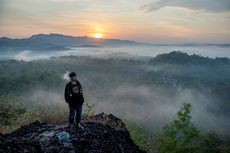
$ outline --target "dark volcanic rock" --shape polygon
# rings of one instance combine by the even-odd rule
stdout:
[[[82,124],[85,129],[80,129],[76,127],[68,127],[65,125],[50,125],[46,123],[41,123],[37,121],[25,126],[23,126],[19,129],[10,134],[0,135],[0,152],[11,153],[41,153],[39,152],[48,153],[144,153],[146,152],[140,149],[134,144],[130,137],[130,135],[123,122],[119,119],[112,115],[107,115],[103,113],[91,117],[91,118],[86,121],[84,119]]]

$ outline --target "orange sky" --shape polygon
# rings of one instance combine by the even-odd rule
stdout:
[[[212,0],[204,0],[184,1],[178,0],[172,1],[166,0],[162,1],[150,0],[145,0],[141,1],[135,0],[109,0],[111,1],[103,0],[0,0],[0,36],[3,36],[15,38],[28,37],[34,34],[43,33],[57,33],[76,36],[94,36],[96,32],[106,38],[111,38],[128,39],[146,42],[159,43],[187,43],[194,42],[217,43],[230,43],[230,13],[228,5],[230,5],[228,0],[222,0],[218,1]],[[212,5],[208,6],[211,1]]]

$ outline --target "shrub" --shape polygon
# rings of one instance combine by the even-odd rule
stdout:
[[[48,106],[44,105],[38,105],[29,111],[28,115],[32,117],[32,120],[39,120],[40,122],[44,122],[52,124],[60,124],[67,123],[68,111],[67,107],[64,106],[60,104],[56,104],[58,105],[52,105]]]
[[[138,125],[138,124],[134,122],[127,119],[123,119],[121,120],[125,123],[126,127],[128,130],[130,134],[131,138],[134,142],[136,144],[142,149],[148,152],[151,152],[153,148],[154,142],[154,137],[150,134],[152,133],[149,133],[139,126]]]
[[[26,108],[24,104],[22,102],[22,98],[18,96],[16,96],[12,94],[4,94],[0,95],[0,125],[3,126],[11,125],[14,123],[12,122],[18,119],[18,117],[19,117],[26,112]]]
[[[85,120],[89,120],[91,116],[92,117],[94,114],[95,116],[95,113],[93,109],[94,105],[95,104],[92,104],[86,103],[85,108],[83,115],[83,116]]]

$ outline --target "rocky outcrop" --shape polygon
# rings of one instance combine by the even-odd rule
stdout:
[[[84,129],[81,129],[74,126],[69,128],[67,125],[52,125],[45,123],[41,123],[37,121],[25,126],[23,126],[19,129],[9,134],[0,135],[0,152],[11,153],[76,153],[145,153],[145,151],[141,150],[132,140],[129,133],[124,124],[121,120],[112,115],[107,115],[103,113],[91,117],[83,121],[82,126],[83,124]]]

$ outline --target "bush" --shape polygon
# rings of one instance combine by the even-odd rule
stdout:
[[[26,108],[24,104],[22,102],[22,98],[14,95],[12,94],[3,94],[1,95],[0,96],[0,126],[4,126],[11,125],[14,123],[12,122],[18,119],[18,117],[19,117],[26,112]]]
[[[83,115],[83,117],[85,120],[89,120],[94,114],[95,116],[95,111],[93,110],[94,104],[92,104],[86,103],[85,108]]]
[[[34,121],[35,120],[39,120],[40,122],[44,122],[52,124],[61,124],[69,122],[67,121],[68,115],[68,111],[67,107],[64,106],[60,104],[56,104],[58,105],[45,106],[47,105],[38,105],[29,111],[27,115],[31,116],[32,118],[28,120]]]
[[[230,145],[225,145],[227,144],[223,145],[225,144],[221,145],[217,148],[220,150],[220,153],[230,153]]]
[[[149,133],[143,129],[139,126],[138,125],[138,124],[132,121],[126,119],[122,119],[123,122],[125,123],[126,127],[128,130],[130,134],[131,138],[134,142],[136,144],[142,149],[148,152],[151,152],[153,148],[154,142],[154,137]]]
[[[217,135],[215,133],[211,132],[205,132],[207,133],[202,133],[204,134],[200,135],[199,145],[198,143],[199,147],[200,153],[219,153],[220,151],[221,150],[217,147],[220,146],[221,142]]]

